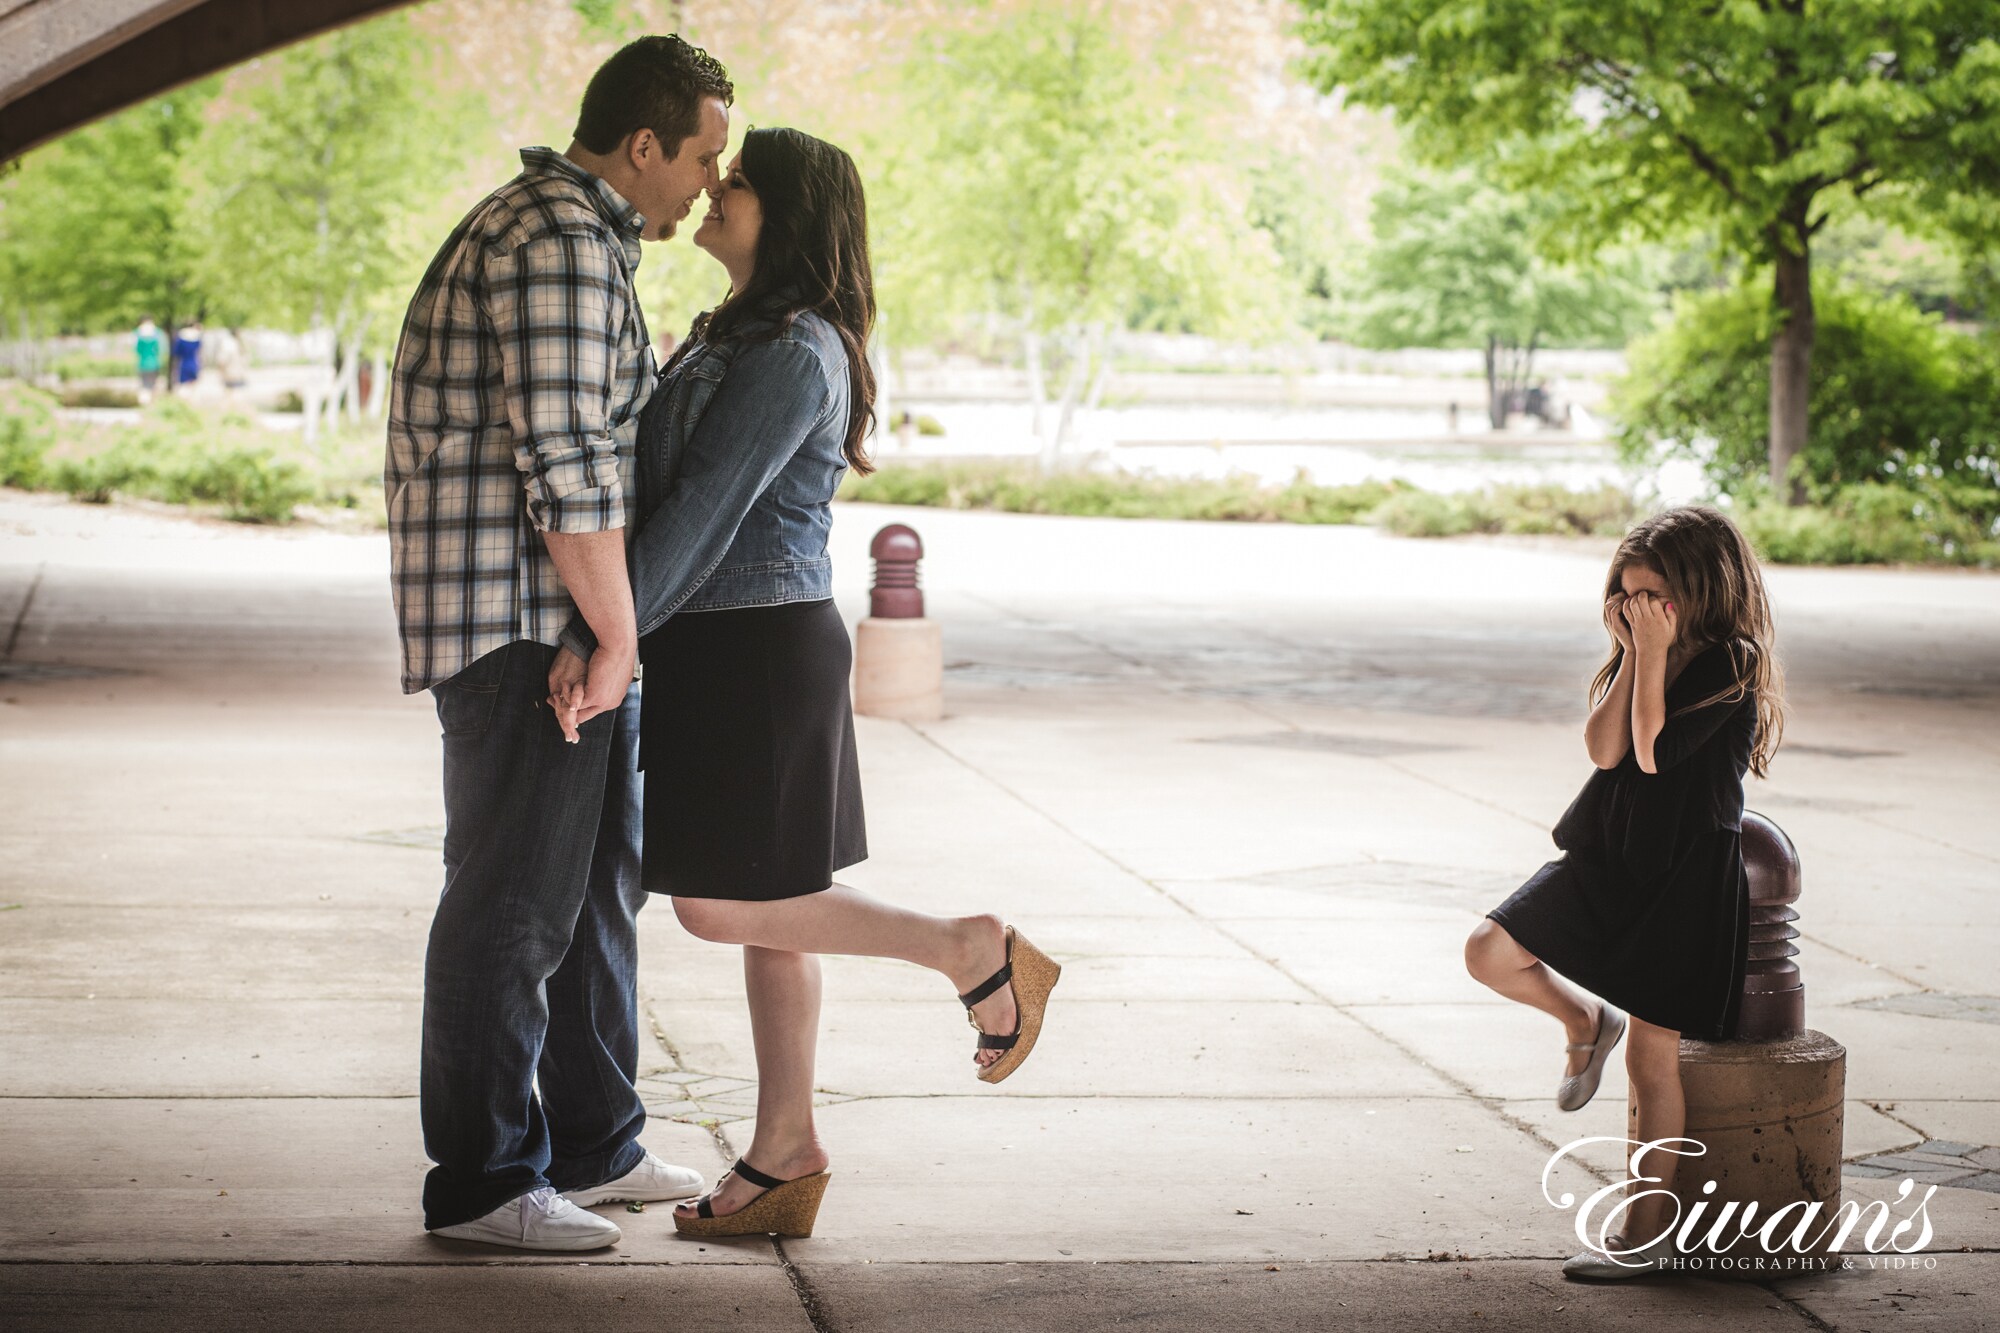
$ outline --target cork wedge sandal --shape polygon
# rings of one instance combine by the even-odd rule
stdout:
[[[1005,1079],[1028,1057],[1038,1039],[1048,998],[1060,975],[1061,966],[1045,955],[1011,925],[1006,927],[1007,962],[983,983],[958,997],[966,1008],[969,1023],[979,1032],[978,1048],[1003,1050],[1002,1057],[977,1072],[978,1079],[995,1084]],[[982,1031],[971,1009],[1011,980],[1017,1009],[1017,1028],[1012,1034],[990,1034]]]
[[[757,1170],[739,1157],[729,1171],[766,1190],[743,1208],[720,1218],[713,1213],[713,1190],[702,1195],[695,1204],[698,1216],[691,1219],[674,1213],[675,1228],[680,1234],[701,1239],[770,1234],[796,1238],[810,1237],[831,1172],[827,1171],[783,1181]]]

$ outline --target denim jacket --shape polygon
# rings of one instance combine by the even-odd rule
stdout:
[[[825,599],[831,595],[830,502],[842,479],[850,393],[846,352],[837,331],[817,314],[801,313],[786,332],[768,341],[698,342],[662,376],[639,421],[636,470],[643,523],[627,544],[639,633],[643,638],[676,613]],[[596,639],[579,612],[562,634],[563,644],[587,658]]]

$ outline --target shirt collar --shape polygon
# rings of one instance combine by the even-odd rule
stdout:
[[[636,243],[646,229],[646,220],[639,210],[600,177],[584,169],[563,155],[545,145],[520,149],[524,170],[533,175],[565,177],[580,187],[625,243],[628,253],[636,249]]]

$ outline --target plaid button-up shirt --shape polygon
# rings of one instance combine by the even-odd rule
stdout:
[[[586,533],[628,525],[637,417],[655,381],[653,350],[632,284],[645,219],[608,184],[547,147],[522,150],[523,172],[474,208],[442,245],[411,300],[395,358],[384,476],[392,554],[392,586],[402,640],[402,689],[413,693],[444,681],[486,653],[521,637],[554,645],[575,608],[546,548],[541,532]]]

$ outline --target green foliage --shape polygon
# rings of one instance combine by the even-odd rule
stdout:
[[[1810,313],[1807,279],[1814,236],[1843,213],[1875,208],[1979,244],[2000,238],[2000,11],[1990,0],[1664,4],[1656,0],[1504,0],[1303,0],[1314,76],[1364,105],[1393,107],[1421,152],[1437,162],[1486,161],[1504,183],[1545,192],[1557,209],[1550,241],[1574,253],[1592,252],[1635,232],[1670,238],[1712,229],[1726,254],[1773,267],[1778,297],[1798,320]],[[1808,437],[1809,324],[1774,327],[1769,370],[1769,463],[1779,486],[1792,485],[1792,457]]]
[[[1411,490],[1392,497],[1373,512],[1372,522],[1400,536],[1444,537],[1476,533],[1621,536],[1641,515],[1630,494],[1611,485],[1584,492],[1549,486],[1511,485],[1491,487],[1480,492],[1443,494]]]
[[[942,28],[921,42],[903,71],[910,111],[895,128],[897,141],[874,144],[878,275],[891,336],[906,342],[936,335],[954,315],[995,310],[1044,335],[1091,324],[1143,325],[1231,335],[1263,333],[1284,313],[1272,296],[1282,285],[1269,234],[1248,224],[1247,184],[1241,173],[1219,169],[1232,150],[1224,140],[1232,94],[1197,56],[1165,39],[1143,50],[1098,6],[1032,4],[986,11],[968,23]]]
[[[8,383],[0,385],[0,485],[34,489],[42,484],[45,468],[45,458],[55,441],[55,400],[47,394],[23,385]]]
[[[1891,199],[1984,237],[2000,233],[2000,203],[1990,186],[2000,165],[2000,11],[1987,0],[1930,0],[1923,4],[1819,3],[1680,5],[1647,0],[1539,0],[1534,4],[1467,5],[1458,0],[1303,0],[1313,74],[1364,105],[1392,107],[1434,161],[1492,158],[1514,184],[1551,190],[1564,206],[1577,246],[1589,249],[1638,226],[1665,236],[1713,222],[1730,251],[1766,259],[1802,246],[1829,209],[1861,195]]]
[[[75,354],[57,359],[49,369],[65,384],[72,380],[98,378],[131,378],[136,375],[136,360],[128,358],[103,358],[82,354]]]
[[[840,493],[843,499],[874,503],[1075,516],[1325,524],[1358,522],[1403,488],[1400,483],[1367,482],[1339,487],[1319,486],[1298,478],[1285,487],[1269,487],[1241,475],[1222,480],[1152,478],[1120,473],[1065,472],[1047,475],[1022,464],[888,464],[866,477],[849,476]]]
[[[1939,563],[1992,567],[2000,562],[2000,531],[1990,508],[1984,515],[1960,509],[1940,499],[1936,490],[1865,481],[1836,490],[1820,505],[1794,507],[1776,504],[1767,495],[1738,510],[1734,518],[1764,560],[1790,564]]]
[[[1551,212],[1542,195],[1508,193],[1463,172],[1440,176],[1408,175],[1384,185],[1373,203],[1374,244],[1361,271],[1354,334],[1365,347],[1619,345],[1649,322],[1655,307],[1645,278],[1629,255],[1608,264],[1563,265],[1550,262],[1535,250],[1533,240],[1546,228]]]
[[[301,464],[278,456],[249,419],[231,414],[208,416],[178,400],[168,399],[154,406],[134,425],[111,428],[106,445],[84,452],[50,459],[46,467],[46,484],[87,502],[106,503],[117,494],[181,504],[196,502],[219,504],[226,516],[243,522],[288,522],[296,505],[313,500],[317,490]]]
[[[207,80],[118,113],[26,155],[18,169],[0,178],[0,317],[31,316],[66,331],[95,332],[131,327],[149,313],[165,327],[196,309],[202,297],[191,270],[195,220],[188,219],[179,159],[199,129],[216,81]]]
[[[1815,296],[1818,325],[1810,388],[1811,439],[1802,455],[1808,486],[1822,493],[1861,481],[1915,481],[1990,490],[1995,484],[1995,462],[2000,453],[2000,345],[1949,329],[1904,298],[1824,286]],[[1630,346],[1628,376],[1615,388],[1614,411],[1623,424],[1619,442],[1629,458],[1647,461],[1659,451],[1700,457],[1717,489],[1733,493],[1761,485],[1768,420],[1767,353],[1776,316],[1759,283],[1754,282],[1731,290],[1683,295],[1668,326]]]
[[[196,269],[212,299],[233,318],[293,329],[329,324],[344,343],[374,321],[377,347],[393,338],[393,322],[449,220],[426,218],[440,179],[449,177],[464,146],[470,106],[463,94],[446,91],[429,72],[430,49],[403,14],[394,14],[337,30],[246,67],[233,78],[218,108],[186,155],[190,211],[202,221]]]

